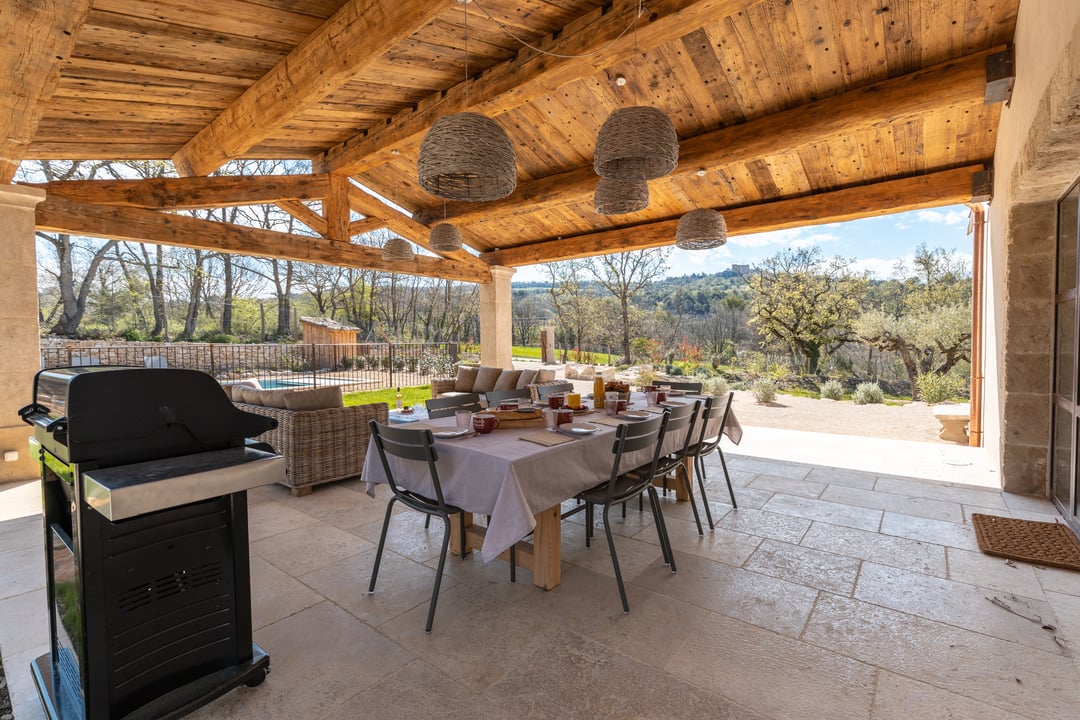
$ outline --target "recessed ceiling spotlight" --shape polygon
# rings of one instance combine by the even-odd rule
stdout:
[[[626,77],[620,74],[614,78],[614,85],[621,87],[626,85],[627,81]]]
[[[705,176],[707,172],[705,168],[698,168],[695,173],[697,177],[703,177]]]

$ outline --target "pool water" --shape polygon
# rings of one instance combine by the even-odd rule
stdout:
[[[311,382],[299,381],[275,380],[271,379],[269,380],[260,380],[260,384],[263,389],[281,389],[288,388],[309,387],[313,386]]]

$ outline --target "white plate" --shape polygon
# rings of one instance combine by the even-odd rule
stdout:
[[[633,419],[648,419],[650,416],[650,414],[633,411],[625,411],[617,414],[621,417]]]
[[[570,424],[565,424],[560,428],[562,429],[575,434],[590,434],[597,431],[599,428],[595,425],[588,423],[568,423]]]
[[[434,437],[446,439],[451,438],[456,438],[473,432],[473,429],[456,429],[458,430],[434,431],[433,433]]]

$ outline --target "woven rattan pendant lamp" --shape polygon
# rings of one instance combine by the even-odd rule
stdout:
[[[432,251],[441,252],[452,252],[461,249],[463,244],[462,237],[457,227],[449,223],[442,222],[435,225],[431,231],[429,241],[429,246]]]
[[[426,191],[444,199],[464,201],[492,201],[506,197],[515,190],[517,178],[515,152],[505,130],[493,120],[479,113],[468,112],[468,11],[465,6],[470,0],[459,0],[465,15],[465,73],[464,86],[466,111],[450,114],[435,121],[421,143],[417,164],[419,183]]]
[[[676,231],[676,247],[687,250],[699,250],[715,248],[724,245],[727,239],[727,228],[725,219],[718,211],[711,209],[696,209],[687,213],[679,220]]]
[[[594,192],[594,209],[596,213],[606,215],[616,215],[630,213],[642,210],[648,207],[650,196],[647,182],[643,180],[624,181],[601,177]]]
[[[386,261],[405,261],[414,259],[414,252],[410,243],[404,239],[399,237],[395,237],[388,240],[383,247],[382,252],[382,259]]]
[[[594,153],[594,169],[599,176],[611,179],[627,181],[654,179],[668,174],[677,167],[679,149],[677,133],[669,117],[663,112],[655,108],[644,106],[617,109],[607,118],[599,130]]]

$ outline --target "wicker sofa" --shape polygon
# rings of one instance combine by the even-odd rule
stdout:
[[[542,369],[538,370],[525,369],[521,370],[468,366],[463,365],[458,367],[457,376],[452,378],[433,379],[431,383],[432,398],[464,393],[479,393],[482,399],[486,392],[494,390],[510,390],[527,388],[532,385],[555,381],[555,371]]]
[[[239,409],[277,419],[277,428],[262,434],[257,439],[268,443],[286,459],[286,479],[285,483],[296,497],[310,494],[315,485],[355,477],[361,474],[370,438],[369,421],[373,419],[384,423],[388,421],[388,405],[384,403],[341,407],[340,391],[337,395],[336,406],[311,409],[293,409],[246,402],[245,399],[262,400],[248,391],[239,401],[235,389],[232,394],[234,403]],[[269,402],[277,403],[276,391],[263,390],[258,394],[266,396]],[[283,391],[287,399],[293,400],[295,395],[306,391]],[[289,402],[299,408],[305,404]]]

